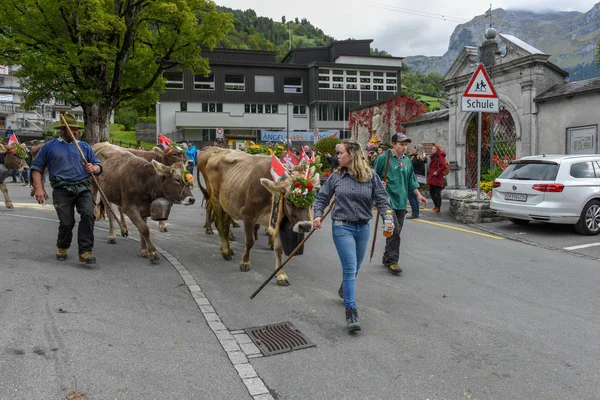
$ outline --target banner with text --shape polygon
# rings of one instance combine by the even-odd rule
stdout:
[[[261,130],[261,141],[266,142],[285,142],[287,137],[287,131],[271,131]],[[290,141],[295,142],[293,141],[309,142],[314,140],[314,131],[289,131],[289,137]],[[318,140],[328,137],[340,137],[340,132],[337,130],[330,130],[326,131],[318,131]]]

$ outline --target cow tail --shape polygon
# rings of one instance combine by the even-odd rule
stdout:
[[[207,189],[202,186],[201,182],[200,175],[204,176],[199,166],[197,168],[197,181],[199,188],[200,189],[202,193],[204,198],[202,202],[201,206],[204,206],[209,200],[209,193]]]

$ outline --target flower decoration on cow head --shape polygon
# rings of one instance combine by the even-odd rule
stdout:
[[[193,188],[194,183],[194,179],[193,174],[188,171],[189,170],[184,169],[182,173],[182,180],[185,186],[187,186],[191,188]]]
[[[26,151],[18,144],[14,144],[14,143],[7,146],[7,151],[10,153],[14,152],[17,156],[18,157],[22,159],[27,159],[27,156],[28,158]]]
[[[298,176],[291,178],[291,182],[290,187],[286,193],[286,198],[292,202],[296,207],[301,208],[307,208],[311,206],[315,201],[316,193],[314,186],[309,180],[302,177]]]

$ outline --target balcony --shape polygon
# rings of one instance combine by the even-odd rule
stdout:
[[[5,113],[10,114],[15,113],[15,108],[14,104],[8,103],[0,103],[0,113]]]

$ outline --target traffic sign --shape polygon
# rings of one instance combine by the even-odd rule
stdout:
[[[463,94],[462,101],[462,112],[482,112],[499,113],[499,101],[498,96],[494,88],[483,64],[479,64],[472,76]]]
[[[216,128],[216,138],[223,139],[224,137],[223,129],[221,128]]]

